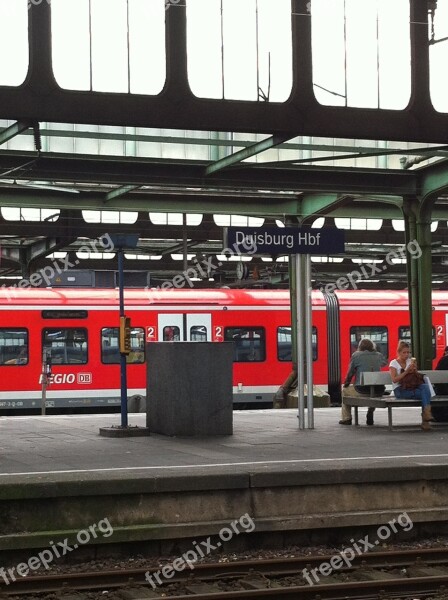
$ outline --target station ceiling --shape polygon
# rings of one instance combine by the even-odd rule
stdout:
[[[0,283],[16,281],[7,277],[26,277],[64,255],[79,268],[101,271],[117,269],[116,256],[101,258],[102,251],[88,255],[82,250],[87,240],[97,239],[106,233],[139,233],[139,247],[127,254],[125,269],[149,271],[152,284],[158,285],[186,269],[194,258],[218,257],[223,249],[224,225],[253,225],[248,219],[260,219],[257,224],[305,224],[346,227],[347,250],[345,256],[323,257],[313,262],[313,281],[317,287],[354,270],[361,261],[381,261],[387,268],[362,281],[360,287],[406,288],[405,264],[384,262],[405,240],[395,221],[403,219],[403,199],[434,197],[433,266],[433,287],[447,287],[448,239],[448,115],[434,110],[430,98],[428,27],[433,3],[410,1],[410,54],[412,61],[413,100],[404,111],[343,107],[323,107],[311,98],[313,89],[310,14],[308,3],[292,0],[293,29],[293,93],[284,105],[263,101],[249,102],[195,99],[187,85],[186,8],[182,1],[165,13],[167,80],[163,93],[157,97],[63,90],[55,86],[51,62],[51,3],[43,2],[28,10],[30,73],[23,86],[0,87]],[[236,276],[236,261],[223,259],[210,277],[201,277],[195,286],[288,286],[288,268],[284,257],[254,257],[247,265],[244,281]]]

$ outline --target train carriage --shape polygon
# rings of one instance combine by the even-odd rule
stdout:
[[[40,410],[42,394],[42,358],[44,350],[51,354],[52,372],[46,405],[56,411],[75,409],[118,408],[120,400],[120,359],[118,341],[119,306],[118,289],[4,289],[0,295],[0,411]],[[155,341],[234,342],[234,402],[249,405],[270,405],[274,393],[291,371],[291,330],[288,292],[281,290],[132,290],[125,291],[125,310],[131,321],[131,351],[128,357],[128,394],[145,396],[146,390],[146,344]],[[341,379],[345,374],[350,356],[362,337],[370,337],[387,358],[393,357],[398,340],[410,338],[407,293],[391,291],[345,291],[330,295],[315,291],[313,295],[313,354],[315,383],[330,391],[333,400],[338,401]],[[448,292],[435,292],[433,296],[433,336],[434,358],[439,358],[447,342]]]

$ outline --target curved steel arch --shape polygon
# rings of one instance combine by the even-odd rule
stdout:
[[[411,36],[412,96],[409,106],[401,111],[322,106],[317,101],[313,92],[311,37],[311,18],[292,18],[293,44],[293,88],[289,101],[282,103],[198,99],[190,90],[187,71],[186,8],[180,5],[174,10],[167,11],[166,26],[166,52],[167,80],[162,93],[156,96],[72,91],[61,89],[53,76],[51,50],[51,6],[46,1],[29,11],[30,69],[25,84],[16,88],[0,87],[1,118],[19,120],[46,121],[221,131],[262,132],[290,136],[309,135],[313,136],[395,140],[426,142],[448,142],[448,115],[435,111],[430,98],[429,73],[428,14],[426,1],[411,0]],[[307,0],[291,0],[292,14],[307,14]]]

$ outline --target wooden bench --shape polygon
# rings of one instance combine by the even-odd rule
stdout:
[[[374,395],[374,385],[392,385],[390,371],[382,371],[380,372],[365,372],[361,374],[361,384],[371,386],[371,392],[370,396],[344,397],[343,401],[346,405],[354,408],[355,414],[355,425],[359,425],[358,412],[359,407],[388,408],[388,426],[389,430],[393,430],[392,417],[392,409],[395,407],[407,407],[420,406],[420,400],[406,399],[397,399],[391,390],[391,395],[386,395],[379,397]],[[427,370],[423,370],[419,372],[429,377],[431,384],[437,384],[448,383],[448,371],[438,370],[439,371]],[[448,396],[436,396],[431,399],[431,406],[448,406]]]

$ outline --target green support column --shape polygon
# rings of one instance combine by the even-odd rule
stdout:
[[[409,308],[411,333],[411,343],[413,355],[419,359],[420,355],[419,322],[419,308],[418,285],[418,268],[417,261],[413,259],[408,249],[409,243],[417,240],[417,231],[416,216],[418,209],[418,201],[414,198],[405,198],[403,201],[403,208],[405,228],[406,262],[408,287]]]
[[[418,325],[419,329],[418,333],[419,337],[419,354],[417,357],[420,368],[425,369],[432,369],[432,264],[431,241],[431,225],[430,210],[421,210],[419,218],[417,222],[417,240],[423,255],[412,262],[417,262],[418,276],[418,291],[419,313]]]

